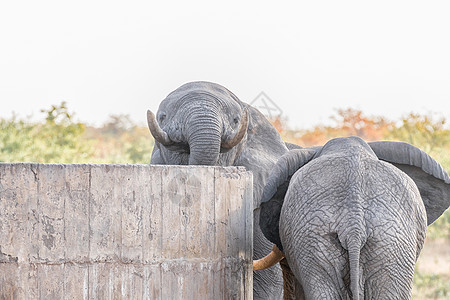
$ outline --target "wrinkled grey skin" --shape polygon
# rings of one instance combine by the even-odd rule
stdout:
[[[279,157],[289,151],[276,130],[259,111],[245,103],[241,102],[237,97],[225,88],[217,84],[206,82],[193,82],[184,85],[168,95],[161,103],[156,116],[159,126],[166,132],[168,137],[176,143],[167,147],[156,141],[151,160],[151,164],[185,165],[190,164],[228,166],[244,166],[248,170],[253,172],[254,226],[254,249],[253,258],[258,259],[264,256],[272,248],[272,244],[263,235],[259,227],[259,208],[260,198],[269,173]],[[254,299],[280,299],[282,295],[282,278],[280,266],[276,266],[272,269],[254,273]],[[240,125],[244,109],[248,111],[248,128],[241,142],[229,150],[221,148],[221,141],[235,134]]]
[[[284,252],[287,262],[283,269],[287,285],[285,292],[286,298],[301,299],[410,299],[415,264],[423,245],[426,233],[426,227],[439,217],[450,205],[450,178],[441,166],[424,152],[409,144],[397,142],[381,142],[367,143],[356,137],[333,139],[322,147],[292,150],[280,159],[269,177],[262,199],[260,224],[264,234]]]

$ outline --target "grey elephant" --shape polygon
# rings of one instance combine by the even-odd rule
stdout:
[[[155,139],[155,144],[151,159],[151,164],[242,166],[253,173],[254,225],[254,260],[263,257],[272,247],[272,243],[265,238],[259,227],[259,201],[269,173],[279,157],[288,151],[287,147],[276,130],[259,111],[247,104],[240,101],[232,92],[217,84],[206,82],[193,82],[184,85],[172,92],[161,102],[156,117],[151,111],[147,112],[148,126]],[[275,268],[254,274],[254,284],[253,293],[255,299],[281,299],[283,291],[281,269],[278,265]]]
[[[287,263],[282,267],[285,278],[285,298],[308,299],[410,299],[415,264],[423,245],[426,234],[426,227],[438,218],[450,205],[450,178],[441,165],[421,150],[407,143],[395,142],[379,142],[367,143],[356,137],[332,139],[325,146],[292,150],[280,158],[270,175],[262,197],[260,226],[266,237],[276,245],[267,257],[254,262],[254,269],[266,268],[286,257]]]

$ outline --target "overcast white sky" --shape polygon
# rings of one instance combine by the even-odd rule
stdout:
[[[129,114],[135,121],[144,123],[147,108],[156,111],[160,102],[170,92],[186,82],[200,80],[217,82],[230,89],[242,100],[249,103],[262,91],[275,101],[293,126],[304,127],[327,121],[335,108],[355,107],[370,115],[383,115],[394,120],[412,111],[421,113],[436,112],[450,119],[450,1],[317,1],[277,2],[249,1],[223,2],[121,1],[1,1],[0,7],[0,117],[10,117],[13,111],[23,117],[31,114],[40,118],[39,110],[66,100],[79,121],[100,124],[111,114]]]

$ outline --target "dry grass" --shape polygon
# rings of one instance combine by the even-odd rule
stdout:
[[[427,239],[416,266],[416,270],[414,278],[413,296],[412,299],[417,300],[440,299],[450,299],[450,239],[441,238],[436,240]]]

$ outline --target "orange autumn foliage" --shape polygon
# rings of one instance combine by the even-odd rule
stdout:
[[[360,110],[356,110],[351,108],[345,109],[338,109],[336,114],[329,118],[336,124],[332,126],[317,125],[310,129],[302,130],[293,130],[287,129],[285,125],[286,119],[277,118],[271,121],[274,126],[282,136],[285,141],[304,146],[322,145],[330,139],[337,137],[350,136],[358,136],[367,141],[372,141],[384,139],[389,133],[394,124],[382,117],[377,116],[373,117],[365,116]]]

